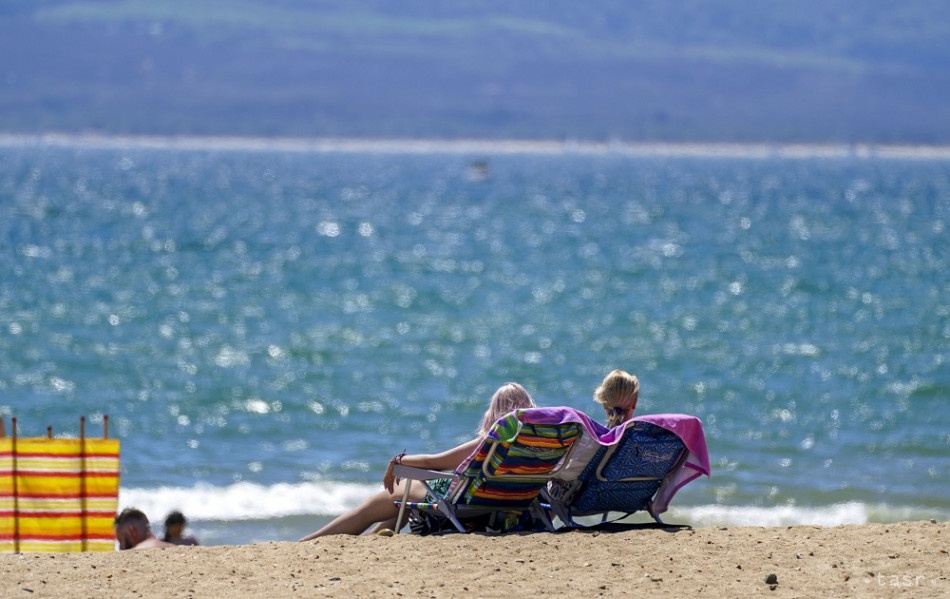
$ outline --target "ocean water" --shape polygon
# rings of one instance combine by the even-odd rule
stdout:
[[[437,451],[469,439],[494,388],[510,379],[523,383],[541,405],[572,405],[601,418],[590,396],[605,372],[624,367],[641,378],[640,413],[685,412],[703,419],[714,472],[680,491],[666,520],[699,526],[863,523],[950,517],[950,159],[938,156],[806,152],[622,151],[504,145],[401,147],[399,142],[289,146],[229,142],[155,143],[7,139],[0,146],[0,416],[17,418],[20,436],[77,435],[80,415],[97,435],[107,415],[110,435],[122,440],[121,505],[142,507],[158,524],[171,509],[181,509],[204,544],[297,539],[376,490],[390,454]]]

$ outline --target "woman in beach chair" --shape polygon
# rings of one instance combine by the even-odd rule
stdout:
[[[594,401],[604,408],[607,418],[607,428],[599,436],[600,448],[594,453],[580,473],[551,481],[543,494],[552,516],[557,516],[563,525],[570,527],[590,525],[595,522],[582,523],[574,518],[597,515],[600,523],[608,522],[608,515],[613,514],[613,522],[639,511],[647,511],[660,524],[659,514],[663,513],[678,490],[697,477],[710,474],[708,454],[701,421],[693,416],[682,414],[660,414],[632,417],[638,401],[639,385],[638,378],[622,370],[609,372],[594,393]]]
[[[393,474],[394,464],[402,464],[429,469],[454,470],[471,455],[496,421],[503,416],[517,409],[537,407],[528,392],[519,383],[506,383],[495,392],[479,426],[475,438],[454,448],[438,454],[424,454],[414,455],[398,454],[391,459],[384,478],[384,490],[375,494],[355,508],[341,515],[320,529],[299,540],[306,541],[322,536],[334,534],[344,534],[357,535],[368,532],[374,532],[395,526],[398,513],[398,508],[394,501],[403,499],[405,482],[397,480]],[[424,501],[426,492],[423,485],[416,485],[411,490],[410,500]]]

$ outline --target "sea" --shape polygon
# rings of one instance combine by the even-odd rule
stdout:
[[[470,439],[495,387],[520,381],[540,405],[576,407],[603,421],[592,392],[607,371],[621,367],[641,379],[638,414],[684,412],[703,420],[713,472],[679,491],[664,521],[695,526],[835,525],[950,518],[950,152],[947,148],[400,140],[288,140],[0,135],[0,417],[21,436],[69,436],[106,434],[121,441],[121,506],[144,509],[161,535],[165,514],[180,509],[202,545],[296,540],[379,490],[387,459],[396,452],[433,453]]]

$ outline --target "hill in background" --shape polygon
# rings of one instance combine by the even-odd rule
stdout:
[[[580,140],[895,143],[950,144],[950,5],[913,0],[896,3],[874,0],[769,2],[721,1],[484,2],[249,0],[39,0],[30,2],[0,0],[0,132],[92,132],[109,134],[574,139]]]

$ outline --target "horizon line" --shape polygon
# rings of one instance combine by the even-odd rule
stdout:
[[[0,133],[0,147],[48,147],[90,149],[131,149],[241,151],[279,151],[305,153],[342,153],[494,155],[568,155],[646,157],[743,158],[763,159],[770,158],[880,158],[920,160],[950,160],[950,145],[934,145],[814,142],[790,143],[752,142],[673,142],[659,141],[643,142],[616,140],[608,141],[464,138],[452,139],[428,138],[209,136],[183,135],[116,135],[93,133]]]

